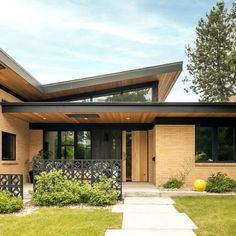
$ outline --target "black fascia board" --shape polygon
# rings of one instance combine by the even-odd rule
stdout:
[[[174,113],[184,112],[193,113],[215,113],[213,112],[222,113],[236,113],[236,103],[168,103],[148,102],[144,103],[124,102],[120,103],[116,102],[102,103],[89,102],[85,103],[79,102],[34,102],[14,103],[2,102],[2,111],[5,112],[62,112],[154,112],[163,113],[167,112]]]
[[[30,123],[29,126],[30,129],[36,129],[52,131],[63,130],[83,130],[102,129],[111,129],[132,130],[147,130],[152,129],[153,125],[152,123]]]
[[[236,117],[156,117],[153,122],[153,125],[188,125],[207,126],[236,126]]]

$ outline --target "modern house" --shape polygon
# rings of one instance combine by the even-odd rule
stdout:
[[[49,151],[51,159],[113,159],[122,160],[122,181],[132,181],[149,182],[159,186],[166,182],[169,178],[180,173],[186,173],[186,185],[191,186],[196,178],[206,179],[210,174],[221,171],[236,179],[236,101],[225,103],[190,103],[177,102],[169,103],[165,100],[182,71],[182,62],[178,62],[103,75],[43,85],[39,82],[7,54],[0,49],[0,100],[1,104],[0,113],[0,173],[23,173],[28,182],[28,171],[24,161],[32,159],[41,149]]]

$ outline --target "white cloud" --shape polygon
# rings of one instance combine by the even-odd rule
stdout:
[[[100,0],[94,4],[89,1],[83,1],[9,0],[0,0],[1,11],[0,16],[0,45],[6,47],[5,50],[9,48],[13,57],[43,83],[55,82],[67,79],[73,79],[86,76],[112,72],[163,63],[167,63],[172,61],[183,60],[184,45],[192,40],[194,33],[194,28],[187,27],[183,22],[177,22],[168,15],[164,15],[160,9],[154,11],[144,10],[140,4],[146,1],[130,1],[122,0],[118,1]],[[183,89],[181,84],[174,89],[177,91]]]

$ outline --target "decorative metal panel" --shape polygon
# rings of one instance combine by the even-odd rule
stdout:
[[[6,190],[10,192],[15,196],[21,196],[23,199],[23,175],[21,174],[0,174],[0,190]]]
[[[52,170],[52,169],[61,170],[66,177],[70,179],[75,179],[79,181],[88,181],[92,184],[99,181],[99,175],[105,174],[108,178],[112,178],[114,179],[113,183],[113,187],[118,190],[122,193],[122,184],[121,180],[122,172],[122,164],[121,160],[106,159],[94,160],[85,160],[81,159],[73,160],[53,160],[44,159],[40,160],[34,161],[33,166],[33,170],[34,176],[38,175],[44,171],[48,172]],[[35,186],[35,179],[34,181],[34,188]]]

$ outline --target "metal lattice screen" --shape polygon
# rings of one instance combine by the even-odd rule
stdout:
[[[15,196],[21,196],[23,199],[23,175],[21,174],[0,174],[0,190],[6,190],[10,192]]]
[[[53,169],[62,170],[63,174],[68,178],[73,178],[79,181],[88,181],[92,184],[98,181],[100,175],[105,174],[108,178],[112,178],[114,179],[113,183],[113,187],[121,192],[122,192],[122,184],[121,180],[122,172],[122,164],[121,160],[103,159],[105,160],[83,160],[79,159],[75,160],[53,160],[43,159],[41,160],[34,161],[33,166],[33,170],[34,176],[38,175],[44,171],[48,172]],[[35,185],[35,180],[34,183]]]

